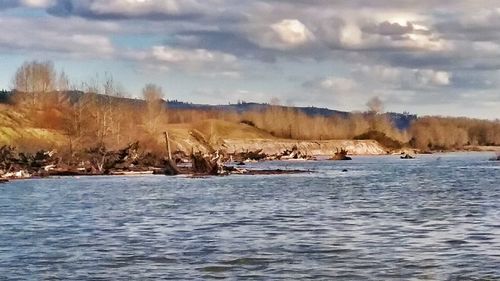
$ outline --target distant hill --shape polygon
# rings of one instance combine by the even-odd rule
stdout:
[[[175,100],[176,101],[167,101],[167,105],[169,108],[182,109],[194,109],[219,110],[234,111],[240,113],[254,110],[261,111],[265,110],[271,106],[268,104],[245,102],[235,104],[221,105],[208,105],[187,103]],[[286,108],[294,108],[300,110],[310,116],[322,116],[327,117],[336,116],[347,117],[351,113],[343,111],[334,110],[326,108],[310,107],[294,107],[282,106]],[[391,113],[386,113],[398,129],[403,130],[408,129],[413,121],[417,119],[417,115],[397,113]]]
[[[262,103],[242,102],[236,104],[220,105],[195,104],[174,100],[170,100],[165,102],[168,108],[187,110],[195,109],[232,111],[240,113],[251,111],[263,111],[269,108],[271,105]],[[285,108],[295,108],[305,113],[310,116],[320,116],[329,117],[334,116],[347,117],[351,113],[343,111],[334,110],[326,108],[312,107],[298,107],[282,106]],[[417,119],[417,115],[397,113],[391,113],[386,113],[398,129],[403,130],[408,129],[413,121]],[[70,91],[66,93],[69,95],[72,102],[76,102],[82,94],[84,92],[78,91]],[[9,99],[8,98],[11,93],[7,91],[0,91],[0,103],[8,103]],[[118,97],[121,101],[130,103],[139,104],[143,102],[141,99],[134,98]]]

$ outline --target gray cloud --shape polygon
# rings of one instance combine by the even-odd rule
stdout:
[[[18,6],[45,9],[52,15],[67,17],[74,16],[96,20],[116,21],[138,34],[145,33],[163,34],[168,39],[165,45],[180,48],[197,48],[230,53],[239,57],[267,62],[276,62],[278,58],[292,59],[345,60],[355,63],[388,64],[396,67],[453,69],[497,69],[500,64],[498,53],[500,40],[500,12],[495,9],[476,9],[488,5],[495,8],[496,1],[490,0],[467,1],[403,0],[389,6],[378,1],[355,0],[332,3],[326,0],[291,1],[277,0],[244,2],[233,0],[164,0],[134,1],[100,0],[3,0],[0,4],[3,8]],[[141,20],[140,24],[129,24],[128,20]],[[428,8],[434,8],[430,14]]]
[[[46,19],[36,19],[29,21],[21,19],[9,17],[2,17],[0,21],[2,28],[0,35],[0,49],[9,50],[16,52],[24,52],[43,53],[43,52],[81,57],[99,58],[112,56],[114,52],[114,46],[106,34],[115,31],[119,28],[113,24],[105,23],[95,23],[75,18],[70,20],[65,20],[56,18]],[[94,31],[99,29],[99,33]]]
[[[373,95],[385,96],[387,101],[423,104],[426,97],[436,101],[452,101],[458,97],[466,100],[473,89],[488,92],[482,95],[494,103],[499,103],[489,92],[499,85],[500,55],[500,5],[497,0],[403,0],[391,2],[362,0],[342,1],[320,0],[284,0],[250,1],[228,0],[159,0],[137,1],[101,0],[0,0],[0,14],[9,9],[36,9],[47,12],[44,17],[1,17],[0,49],[4,52],[35,52],[99,58],[110,57],[120,60],[130,60],[144,67],[155,67],[187,72],[210,73],[215,77],[239,77],[265,69],[286,73],[287,64],[295,65],[293,76],[302,77],[302,81],[293,81],[297,87],[297,94],[289,94],[298,101],[306,102],[298,92],[305,89],[314,93],[317,101],[333,92],[343,92],[347,103]],[[114,41],[121,36],[137,37],[139,41],[146,36],[160,38],[153,43],[131,46]],[[306,70],[299,70],[299,64],[307,65]]]
[[[12,8],[17,7],[19,4],[17,0],[1,0],[0,3],[0,10]]]
[[[177,0],[161,1],[142,1],[98,0],[58,0],[47,9],[48,13],[58,16],[79,16],[84,18],[122,20],[130,19],[165,20],[189,20],[194,19],[200,16],[203,6],[195,0],[185,0],[181,1]]]

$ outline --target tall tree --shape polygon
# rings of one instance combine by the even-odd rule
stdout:
[[[40,94],[50,92],[55,89],[56,79],[56,72],[53,63],[50,61],[45,61],[41,62],[34,60],[32,61],[27,61],[17,70],[13,79],[13,88],[17,91],[25,93],[30,106],[35,107],[40,100]]]
[[[382,113],[384,110],[384,106],[382,100],[378,97],[374,97],[370,99],[366,104],[369,110],[369,112],[377,114]]]
[[[143,118],[143,125],[146,132],[152,136],[158,134],[159,125],[162,121],[166,122],[166,114],[164,96],[162,88],[154,84],[150,83],[143,88],[142,94],[144,99],[146,103],[146,111]]]

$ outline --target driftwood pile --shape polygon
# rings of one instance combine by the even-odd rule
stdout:
[[[276,159],[279,160],[313,160],[314,158],[306,154],[304,154],[300,151],[296,145],[294,145],[291,150],[288,150],[288,149],[284,151],[280,154],[276,156]]]
[[[55,166],[60,162],[60,158],[55,157],[55,151],[39,151],[33,154],[18,152],[15,147],[9,146],[2,146],[0,149],[0,178],[27,178],[34,174],[45,174],[49,168]]]
[[[138,142],[134,142],[121,149],[111,151],[104,146],[97,146],[68,155],[60,155],[55,151],[39,151],[33,154],[18,152],[15,147],[7,146],[0,147],[0,182],[10,179],[53,176],[103,175],[161,174],[168,175],[188,174],[197,176],[212,175],[247,174],[251,175],[262,174],[284,174],[302,172],[295,170],[291,171],[283,170],[248,170],[224,165],[231,159],[222,151],[217,151],[206,154],[192,152],[189,158],[183,153],[178,152],[168,153],[168,157],[142,150]],[[249,159],[257,161],[271,158],[261,150],[251,152],[247,151],[233,156],[245,160]],[[286,157],[293,159],[298,159],[303,156],[296,150],[283,152]],[[191,161],[191,165],[183,164]]]
[[[303,153],[299,150],[297,146],[293,146],[291,149],[287,149],[281,152],[281,153],[269,155],[263,152],[263,150],[261,149],[253,151],[247,151],[233,154],[233,160],[237,162],[253,162],[265,160],[313,160],[313,157]]]
[[[73,166],[79,171],[85,174],[109,174],[118,172],[131,171],[137,172],[147,170],[151,166],[158,166],[160,160],[153,157],[147,153],[143,154],[139,153],[139,142],[134,142],[122,149],[116,150],[109,150],[103,145],[84,150],[84,151],[72,157]]]
[[[245,152],[236,153],[232,155],[234,161],[243,162],[259,161],[264,160],[268,158],[268,155],[264,153],[262,149],[261,149],[254,151],[250,151],[246,150]]]
[[[218,150],[212,155],[204,155],[200,152],[194,153],[191,154],[192,172],[197,175],[225,175],[229,173],[229,169],[224,166],[224,156]]]
[[[171,175],[176,175],[180,173],[175,161],[182,161],[176,158],[170,160],[153,153],[140,150],[139,142],[135,142],[130,144],[123,148],[118,150],[109,150],[103,146],[99,146],[83,150],[70,156],[65,159],[57,155],[56,151],[39,151],[33,154],[18,152],[14,147],[8,146],[0,147],[0,178],[21,178],[51,176],[86,175],[98,175],[139,173],[151,173]]]

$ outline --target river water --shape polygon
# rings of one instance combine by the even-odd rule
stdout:
[[[209,279],[300,280],[500,280],[500,163],[487,161],[491,154],[445,154],[422,156],[414,160],[401,160],[397,156],[371,157],[357,157],[351,162],[273,162],[253,164],[258,167],[308,169],[311,173],[292,175],[258,176],[233,176],[217,178],[196,178],[153,176],[141,177],[89,177],[15,181],[0,186],[0,280],[205,280]]]

